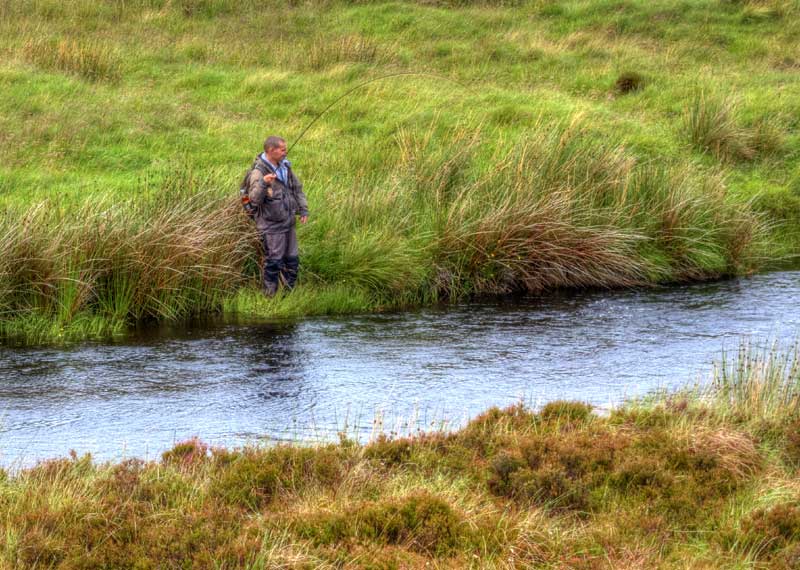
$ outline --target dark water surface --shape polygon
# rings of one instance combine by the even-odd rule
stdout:
[[[445,421],[453,427],[493,405],[505,406],[522,400],[533,405],[556,399],[580,399],[603,407],[658,388],[676,387],[704,379],[723,349],[736,350],[741,337],[792,342],[800,335],[800,271],[790,271],[703,285],[649,290],[560,294],[420,310],[406,313],[335,318],[313,318],[281,324],[245,325],[220,324],[144,333],[121,344],[84,344],[65,348],[0,348],[0,465],[28,465],[39,459],[64,455],[71,449],[106,460],[133,456],[153,459],[175,442],[197,435],[211,444],[239,445],[265,437],[273,439],[309,439],[333,436],[339,429],[365,439],[372,433],[376,419],[383,418],[382,429],[406,431],[405,421],[429,429]]]

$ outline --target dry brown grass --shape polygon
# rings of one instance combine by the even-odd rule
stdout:
[[[56,41],[32,38],[26,41],[19,52],[24,60],[45,70],[58,71],[78,76],[91,81],[117,81],[121,77],[122,69],[121,61],[115,50],[107,45],[94,41],[87,41],[64,39]]]
[[[0,241],[4,254],[0,262],[0,281],[3,287],[0,306],[6,313],[24,310],[42,310],[54,312],[65,321],[85,310],[126,318],[175,318],[193,311],[214,309],[222,293],[232,289],[243,282],[243,265],[257,250],[240,210],[233,201],[213,199],[200,195],[172,199],[168,207],[130,202],[85,205],[76,211],[65,212],[53,203],[40,204],[21,214],[7,211],[0,221]]]

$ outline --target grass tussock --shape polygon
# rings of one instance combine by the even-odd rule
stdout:
[[[134,201],[86,205],[78,212],[60,210],[55,203],[41,204],[19,216],[9,211],[0,220],[0,240],[4,254],[0,266],[0,312],[20,320],[7,319],[11,330],[38,330],[39,319],[68,329],[97,316],[115,324],[150,319],[173,319],[218,308],[224,293],[244,282],[243,271],[248,258],[254,255],[255,245],[239,211],[229,201],[191,196],[180,198],[172,196],[163,203],[146,206]]]
[[[211,447],[195,438],[164,452],[160,461],[95,464],[89,456],[50,460],[0,477],[0,564],[8,568],[205,568],[217,564],[229,568],[392,568],[463,567],[622,568],[793,568],[800,548],[800,493],[794,480],[797,466],[789,457],[796,442],[790,437],[764,439],[763,424],[743,414],[742,404],[752,405],[752,399],[732,400],[723,386],[716,382],[707,389],[719,399],[686,393],[622,406],[607,416],[597,416],[590,406],[577,402],[552,402],[537,412],[521,406],[489,410],[456,432],[423,433],[412,437],[380,437],[365,446],[348,441],[314,447],[284,445],[230,450]],[[782,371],[786,354],[764,365],[774,372],[748,375],[753,392],[776,392],[770,412],[783,419],[777,427],[800,423],[799,411],[782,397],[794,384]]]
[[[716,99],[703,92],[695,96],[684,112],[684,129],[692,145],[700,151],[709,153],[719,160],[728,161],[750,161],[759,156],[768,156],[779,152],[782,148],[784,135],[774,122],[766,119],[759,120],[749,125],[744,125],[739,117],[739,106],[732,98]]]
[[[336,38],[314,38],[306,50],[299,55],[293,46],[287,50],[286,58],[303,57],[298,63],[299,67],[317,71],[342,63],[347,63],[371,65],[390,63],[393,58],[391,51],[360,35],[347,35]]]

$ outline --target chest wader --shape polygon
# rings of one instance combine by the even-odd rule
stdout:
[[[281,184],[282,197],[280,205],[274,204],[278,208],[282,207],[288,210],[288,219],[292,221],[287,231],[276,233],[262,233],[262,242],[264,247],[265,257],[263,272],[263,285],[265,294],[271,296],[276,293],[281,281],[287,290],[291,290],[295,285],[299,269],[299,250],[294,220],[295,212],[295,204],[292,172],[287,171],[287,183],[283,184],[279,179],[274,180],[273,185]]]
[[[263,274],[263,282],[264,290],[267,295],[275,295],[281,280],[288,291],[294,287],[298,275],[299,265],[298,245],[295,225],[288,231],[276,234],[262,233],[262,238],[265,254],[265,260]]]

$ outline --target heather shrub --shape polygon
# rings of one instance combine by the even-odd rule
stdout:
[[[590,418],[593,409],[591,405],[580,402],[564,401],[554,401],[545,405],[539,413],[538,417],[545,422],[570,423],[583,422]]]
[[[281,483],[281,474],[278,468],[266,458],[264,454],[251,450],[246,450],[239,453],[230,453],[236,457],[231,459],[226,458],[226,462],[216,470],[209,491],[212,496],[229,505],[234,505],[252,510],[257,510],[270,502],[278,491]]]
[[[382,433],[377,439],[364,448],[364,456],[370,460],[374,460],[386,466],[396,466],[407,462],[410,458],[412,454],[412,441],[406,438],[391,440]]]
[[[800,465],[800,418],[796,418],[785,425],[784,430],[785,439],[784,448],[785,455],[789,462],[796,466]]]
[[[369,504],[344,514],[320,515],[294,523],[298,535],[317,544],[330,544],[350,539],[362,543],[402,545],[413,551],[436,556],[446,556],[452,554],[461,542],[469,539],[469,530],[464,524],[463,518],[444,500],[425,492],[419,492],[398,500]]]
[[[741,523],[741,527],[744,543],[754,547],[761,558],[768,558],[787,546],[796,546],[800,538],[800,507],[793,503],[783,503],[768,508],[758,509],[748,515]]]
[[[646,423],[608,423],[600,421],[578,429],[547,431],[506,441],[505,447],[493,456],[488,463],[486,483],[490,493],[519,501],[536,503],[556,510],[602,512],[615,502],[609,499],[615,496],[622,501],[643,501],[678,523],[691,527],[708,515],[707,508],[726,499],[761,469],[761,457],[751,438],[739,432],[699,430],[689,438],[674,429]]]
[[[230,452],[221,451],[213,455],[215,468],[210,493],[226,503],[253,510],[257,510],[267,505],[281,492],[301,492],[311,485],[330,486],[340,480],[346,468],[344,461],[346,449],[331,445],[323,447],[309,447],[279,446],[265,450],[251,448]]]
[[[175,465],[181,467],[188,467],[205,461],[209,456],[209,446],[196,437],[194,437],[186,441],[177,443],[173,448],[167,451],[162,454],[162,463],[170,465]]]
[[[524,460],[520,457],[505,452],[501,452],[490,461],[489,468],[489,478],[487,482],[488,487],[495,495],[501,495],[510,496],[513,491],[511,476],[526,465]]]
[[[470,421],[457,435],[457,441],[466,448],[474,450],[481,455],[488,455],[494,453],[503,443],[505,436],[512,431],[524,434],[533,429],[536,423],[536,415],[522,405],[518,404],[504,409],[493,407]]]
[[[94,468],[91,455],[87,454],[80,456],[72,452],[69,458],[65,458],[51,459],[37,462],[35,466],[24,471],[26,478],[45,484],[66,483],[86,477]],[[0,477],[0,481],[4,478]]]

